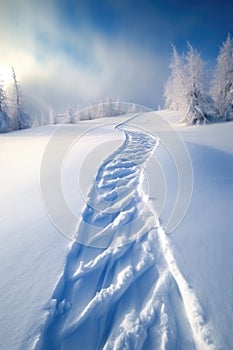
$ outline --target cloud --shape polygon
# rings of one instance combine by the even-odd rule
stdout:
[[[104,97],[120,98],[126,101],[155,106],[157,101],[161,99],[161,87],[166,75],[167,64],[160,55],[151,52],[125,40],[123,36],[116,38],[112,38],[94,28],[88,20],[78,28],[67,24],[61,16],[61,13],[51,0],[35,1],[24,0],[19,2],[10,0],[2,5],[0,18],[2,30],[0,34],[1,45],[0,50],[0,59],[1,63],[14,66],[29,105],[31,109],[38,110],[41,106],[46,108],[52,105],[57,112],[62,111],[68,104],[75,108],[79,104],[86,105],[92,101],[95,102]]]

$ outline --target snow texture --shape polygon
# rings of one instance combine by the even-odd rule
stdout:
[[[159,142],[147,133],[130,130],[125,125],[117,127],[125,132],[125,141],[120,148],[106,159],[99,169],[89,197],[89,201],[83,212],[77,235],[84,244],[73,243],[68,254],[63,273],[53,293],[48,311],[47,320],[34,340],[33,347],[38,350],[69,349],[120,349],[215,349],[210,330],[203,317],[201,307],[194,292],[181,273],[175,261],[169,240],[156,218],[153,208],[144,202],[147,195],[144,191],[142,176],[145,164],[153,154]]]
[[[156,193],[149,193],[145,179],[148,171],[156,184],[159,176],[150,166],[157,157],[166,176],[168,195],[166,201],[170,209],[176,196],[175,166],[169,162],[161,144],[147,132],[129,126],[124,117],[105,118],[81,123],[77,126],[83,134],[92,126],[94,133],[83,137],[77,145],[64,173],[64,184],[81,218],[76,239],[83,237],[83,243],[72,243],[59,233],[49,220],[42,206],[39,182],[40,166],[46,146],[57,127],[48,126],[1,135],[0,140],[2,170],[0,174],[1,187],[0,282],[0,348],[4,350],[29,349],[178,349],[233,349],[232,329],[233,315],[232,289],[233,241],[231,220],[232,212],[233,171],[232,122],[202,126],[185,127],[179,124],[180,115],[173,112],[160,111],[159,113],[145,113],[136,119],[142,127],[156,135],[157,125],[154,120],[160,115],[171,121],[186,143],[192,160],[194,176],[193,194],[189,209],[181,223],[171,235],[167,235],[163,228],[166,224],[166,210],[161,215],[158,223],[154,197]],[[126,135],[122,145],[106,150],[104,160],[95,167],[96,180],[94,184],[88,178],[89,197],[85,207],[74,185],[78,168],[88,154],[107,140],[122,140],[122,135]],[[82,230],[86,223],[94,229],[86,237]],[[123,124],[120,128],[114,128],[117,122]],[[87,210],[88,205],[96,209],[91,212]],[[117,240],[118,234],[121,239],[121,245]],[[110,212],[105,208],[111,206]]]

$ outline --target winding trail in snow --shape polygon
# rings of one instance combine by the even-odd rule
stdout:
[[[158,144],[157,140],[147,133],[130,129],[125,124],[118,127],[125,133],[125,140],[121,147],[108,157],[99,168],[95,181],[89,195],[89,200],[84,209],[77,235],[83,244],[73,243],[70,247],[63,273],[53,293],[45,322],[35,340],[33,348],[40,350],[70,349],[83,350],[111,350],[188,349],[215,349],[208,324],[205,322],[201,307],[194,292],[181,273],[176,263],[169,238],[160,225],[149,199],[146,186],[146,177],[144,171],[147,163],[153,155]]]

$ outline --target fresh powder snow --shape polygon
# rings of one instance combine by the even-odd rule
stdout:
[[[186,126],[179,124],[179,116],[172,112],[161,111],[81,122],[74,126],[48,126],[1,135],[1,186],[0,285],[0,349],[172,349],[231,349],[233,345],[232,329],[233,313],[232,289],[233,241],[230,221],[232,210],[233,171],[232,122],[198,126]],[[41,175],[49,144],[54,141],[54,160],[58,159],[62,152],[59,147],[67,147],[60,171],[62,188],[71,213],[77,219],[75,224],[60,227],[58,218],[63,219],[62,207],[57,202],[56,191],[45,197],[43,180],[52,187],[56,181],[53,169],[57,162],[52,160],[47,173]],[[177,139],[177,134],[184,143],[183,150],[168,141]],[[183,152],[186,158],[178,158],[179,152]],[[58,142],[54,136],[60,131]],[[178,196],[185,191],[186,197]],[[76,140],[76,133],[82,136]]]

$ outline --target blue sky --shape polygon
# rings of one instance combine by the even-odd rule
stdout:
[[[172,42],[180,51],[184,50],[188,40],[201,53],[204,59],[209,62],[209,67],[213,66],[221,43],[229,32],[233,34],[233,1],[226,0],[216,1],[149,0],[140,1],[134,0],[101,0],[97,1],[83,0],[19,0],[1,0],[0,11],[1,39],[0,56],[0,68],[14,65],[16,72],[31,106],[53,107],[58,112],[68,105],[75,109],[78,105],[85,106],[104,97],[120,98],[125,101],[138,103],[155,108],[159,105],[163,105],[163,85],[169,74],[168,67]]]

